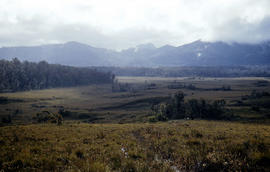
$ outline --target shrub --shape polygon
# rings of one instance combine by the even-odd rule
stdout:
[[[0,104],[6,104],[8,102],[8,98],[6,97],[0,97]]]
[[[157,116],[150,116],[148,119],[149,122],[158,122],[157,118],[155,117]]]
[[[185,104],[184,100],[184,96],[183,92],[180,91],[175,94],[168,102],[152,106],[152,112],[154,115],[155,119],[151,118],[152,122],[154,122],[154,120],[159,121],[165,121],[169,119],[182,119],[187,118],[192,119],[196,118],[207,119],[223,119],[228,111],[229,110],[225,108],[225,104],[226,104],[225,100],[217,100],[213,102],[207,102],[206,100],[202,99],[199,100],[195,99],[188,100]]]
[[[258,106],[253,105],[252,107],[251,105],[251,110],[254,111],[259,112],[260,111],[260,107]]]
[[[58,113],[61,115],[63,116],[61,117],[70,117],[72,114],[72,112],[62,109],[59,109]]]
[[[163,121],[167,121],[168,119],[167,115],[168,116],[169,116],[167,104],[163,104],[165,103],[161,104],[160,104],[152,106],[152,110],[155,112],[151,114],[155,115],[153,116],[150,118],[149,117],[149,122]]]
[[[42,111],[41,113],[37,113],[36,115],[37,116],[33,118],[39,123],[46,123],[44,122],[56,123],[57,125],[61,125],[63,121],[63,119],[62,115],[58,114],[55,114],[48,111]]]
[[[2,123],[4,123],[8,124],[12,123],[11,115],[7,115],[9,116],[2,117]]]
[[[77,150],[75,153],[78,158],[83,159],[84,157],[84,155],[82,151],[81,150]]]
[[[121,157],[119,154],[117,154],[113,155],[110,159],[110,160],[112,167],[113,170],[117,170],[117,169],[121,168],[121,162],[122,164]]]
[[[128,160],[125,164],[122,170],[122,171],[127,172],[136,172],[137,171],[136,167],[136,163],[135,165],[134,161]]]

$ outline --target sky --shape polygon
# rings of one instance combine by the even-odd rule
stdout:
[[[270,39],[270,0],[42,0],[0,0],[0,47],[19,46],[27,46],[75,41],[91,45],[91,46],[118,50],[134,47],[139,44],[152,43],[158,47],[169,44],[170,45],[177,46],[192,42],[199,39],[203,41],[218,41],[248,43],[256,43]]]

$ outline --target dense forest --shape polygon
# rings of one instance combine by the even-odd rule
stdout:
[[[153,68],[147,67],[91,67],[94,69],[105,72],[111,71],[113,73],[118,76],[148,76],[171,77],[269,77],[270,75],[270,66],[258,66],[254,65],[255,66],[204,66],[190,66],[168,67],[157,67]]]
[[[22,62],[15,58],[10,61],[4,60],[0,60],[0,92],[13,91],[18,91],[36,89],[40,89],[56,87],[62,87],[82,85],[92,84],[107,83],[111,83],[115,76],[109,72],[99,72],[94,69],[73,67],[53,64],[49,64],[45,61],[43,61],[36,63],[26,61]]]

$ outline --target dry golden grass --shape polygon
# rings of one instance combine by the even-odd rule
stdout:
[[[18,171],[178,171],[270,171],[270,125],[245,124],[213,121],[183,121],[185,120],[151,124],[147,123],[135,124],[90,124],[66,123],[61,126],[57,126],[52,124],[40,124],[20,126],[11,126],[1,127],[0,132],[0,169],[7,171],[13,170]]]

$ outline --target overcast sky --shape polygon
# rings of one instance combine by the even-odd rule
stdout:
[[[123,49],[145,43],[152,43],[158,47],[167,44],[178,46],[187,43],[200,39],[206,41],[212,41],[243,42],[254,43],[270,39],[270,0],[41,0],[0,0],[0,46],[36,45],[52,43],[63,43],[69,41],[76,41],[88,44],[96,47],[100,47],[112,49]]]

